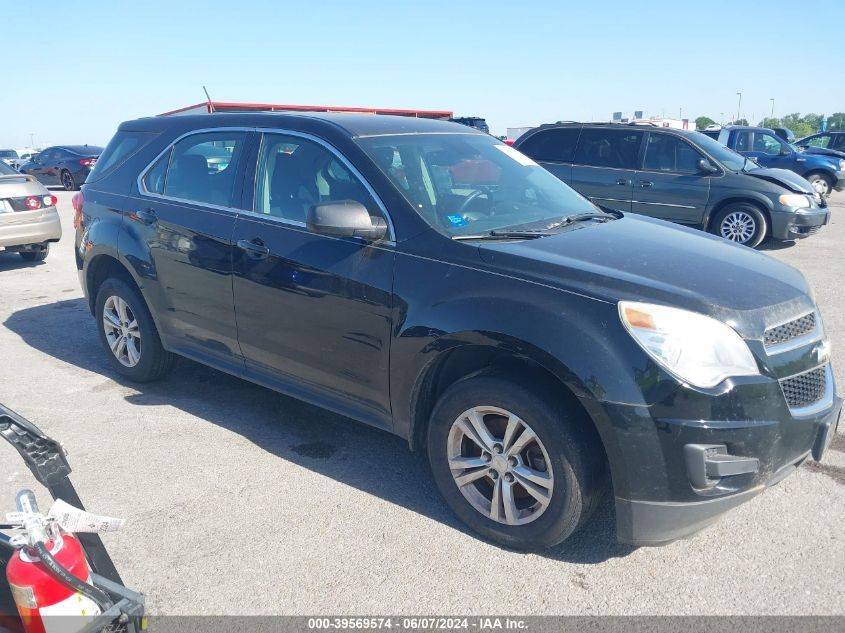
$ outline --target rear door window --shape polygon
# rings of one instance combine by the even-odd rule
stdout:
[[[602,167],[629,169],[635,169],[641,141],[644,133],[640,131],[621,129],[597,128],[588,129],[581,132],[575,156],[575,164]]]
[[[523,143],[519,146],[519,150],[536,161],[551,162],[570,162],[574,161],[577,142],[581,131],[580,128],[556,128],[538,132],[532,135]]]
[[[829,148],[831,141],[831,135],[820,135],[808,139],[804,144],[811,147],[822,148]]]
[[[222,131],[191,135],[178,142],[173,148],[170,162],[164,184],[164,195],[188,201],[228,207],[234,207],[235,184],[238,160],[243,152],[247,134],[244,132]]]

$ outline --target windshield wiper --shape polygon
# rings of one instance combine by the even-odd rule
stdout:
[[[555,232],[544,230],[494,230],[484,234],[464,235],[455,235],[451,238],[458,241],[465,240],[490,240],[511,239],[515,238],[522,239],[534,239],[555,234]]]

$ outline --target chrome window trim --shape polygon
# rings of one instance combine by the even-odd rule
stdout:
[[[267,133],[283,134],[298,137],[315,142],[323,147],[342,162],[361,182],[383,213],[388,225],[389,239],[381,240],[380,244],[396,244],[396,233],[392,219],[383,202],[370,184],[356,167],[336,148],[324,140],[311,134],[284,128],[230,127],[214,127],[192,130],[181,135],[174,139],[145,166],[136,180],[138,191],[141,196],[172,202],[190,204],[206,208],[264,219],[280,224],[306,228],[305,223],[254,212],[254,193],[258,170],[257,161],[253,183],[253,209],[244,209],[179,198],[151,192],[145,187],[144,180],[147,174],[162,156],[171,151],[177,143],[190,136],[218,132],[255,132],[263,135]],[[171,167],[168,161],[168,172]]]
[[[206,208],[228,212],[239,213],[239,208],[186,199],[150,192],[144,184],[145,177],[159,159],[172,150],[175,145],[185,138],[196,135],[217,132],[255,132],[255,127],[215,127],[213,128],[203,128],[187,132],[172,140],[141,172],[136,181],[139,194],[152,198],[167,201],[190,204]],[[172,160],[172,153],[171,153],[166,174],[169,173]]]
[[[690,209],[695,209],[698,207],[687,205],[682,205],[665,203],[640,201],[636,200],[632,200],[632,203],[637,204],[642,204],[647,205],[668,207]]]
[[[281,134],[301,138],[316,143],[325,149],[342,163],[363,185],[383,214],[388,226],[389,238],[381,241],[383,242],[396,243],[396,233],[392,219],[381,199],[361,172],[335,147],[323,139],[308,133],[284,128],[255,128],[257,132],[263,135],[259,147],[259,155],[257,159],[255,173],[255,180],[253,184],[253,209],[245,211],[253,216],[265,218],[269,216],[279,220],[283,224],[305,227],[305,223],[259,213],[255,211],[255,198],[254,193],[257,187],[258,170],[258,160],[260,160],[260,150],[266,134]]]

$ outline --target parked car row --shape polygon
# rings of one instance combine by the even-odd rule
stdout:
[[[0,250],[16,251],[27,261],[40,261],[46,258],[49,251],[50,243],[59,241],[62,233],[60,221],[56,208],[57,199],[41,184],[33,177],[20,173],[0,161]]]
[[[768,236],[778,239],[791,240],[807,237],[829,221],[829,212],[824,197],[804,179],[787,170],[764,168],[702,133],[652,126],[609,123],[603,124],[559,123],[538,127],[518,138],[513,145],[580,193],[604,208],[637,213],[699,228],[747,246],[756,247]]]
[[[44,185],[51,186],[61,185],[67,191],[77,190],[84,182],[96,163],[97,159],[102,151],[101,147],[85,145],[50,146],[20,165],[18,169],[21,173],[32,176]]]
[[[517,143],[546,167],[490,135],[445,121],[347,114],[238,113],[149,118],[123,123],[74,200],[75,264],[106,355],[115,371],[136,382],[163,378],[179,354],[397,434],[427,453],[436,484],[454,513],[479,533],[510,547],[545,548],[563,540],[584,524],[606,493],[614,495],[618,537],[622,542],[657,545],[688,535],[787,476],[809,457],[820,460],[836,431],[842,401],[836,394],[827,336],[809,285],[798,270],[734,242],[753,243],[765,232],[799,237],[827,221],[823,200],[797,174],[762,169],[705,135],[622,125],[553,125],[538,129]],[[710,228],[728,240],[627,211],[634,210]],[[228,160],[209,170],[208,155],[227,147]]]

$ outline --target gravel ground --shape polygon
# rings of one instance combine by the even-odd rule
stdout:
[[[632,549],[615,544],[612,508],[608,504],[574,539],[542,555],[506,551],[467,532],[439,499],[423,457],[410,453],[404,441],[183,359],[166,382],[144,386],[126,384],[110,371],[82,296],[73,263],[70,194],[56,191],[66,234],[43,265],[25,264],[14,254],[0,252],[0,400],[36,423],[67,446],[77,489],[91,511],[128,518],[125,530],[104,539],[128,586],[145,592],[151,612],[159,614],[488,614],[845,614],[845,437],[839,436],[823,464],[812,464],[692,538],[660,548]],[[837,357],[845,346],[845,255],[845,194],[835,195],[832,224],[816,235],[795,245],[769,245],[768,253],[801,269],[813,284]],[[0,446],[0,506],[12,510],[14,491],[32,479],[9,446]],[[845,385],[841,359],[836,378]]]

